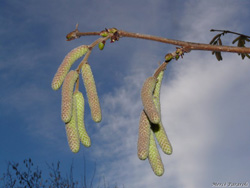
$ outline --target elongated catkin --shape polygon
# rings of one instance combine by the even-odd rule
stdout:
[[[147,78],[143,85],[141,92],[141,98],[144,109],[144,110],[150,121],[151,122],[155,124],[159,123],[160,121],[160,116],[157,110],[153,101],[153,92],[155,88],[157,80],[155,77],[150,77],[148,78]]]
[[[101,109],[97,92],[95,82],[92,71],[90,65],[86,63],[87,64],[83,64],[82,69],[82,76],[88,99],[89,104],[91,112],[92,118],[95,122],[100,122],[102,118]]]
[[[148,159],[152,169],[157,176],[162,176],[164,172],[164,167],[158,150],[157,147],[154,137],[153,133],[151,130],[150,137],[149,152]]]
[[[77,116],[76,108],[73,108],[72,115],[72,116],[71,120],[67,123],[66,124],[66,131],[68,143],[70,148],[72,152],[77,153],[79,151],[80,147],[80,142],[78,134],[77,121],[77,119],[76,114]]]
[[[138,157],[139,159],[144,160],[148,157],[149,150],[150,134],[150,123],[147,116],[146,115],[144,111],[142,111],[140,118],[139,127],[138,144],[137,143]]]
[[[153,100],[159,114],[161,117],[161,113],[160,100],[160,93],[162,82],[162,80],[164,75],[164,71],[161,71],[158,76],[157,78],[157,82],[153,93]]]
[[[172,147],[165,130],[163,125],[161,120],[158,124],[152,124],[151,127],[159,144],[159,145],[164,153],[168,154],[168,155],[172,154]],[[160,99],[160,90],[164,73],[164,71],[161,71],[157,78],[157,83],[154,91],[153,98],[154,103],[159,113],[160,114],[161,114]]]
[[[64,122],[67,123],[70,121],[72,115],[73,99],[73,93],[74,85],[79,75],[78,74],[76,71],[73,70],[69,72],[66,77],[62,87],[62,96],[61,113],[61,117]]]
[[[75,93],[74,93],[73,97],[74,101],[74,107],[77,113],[77,122],[78,132],[79,138],[83,145],[87,147],[90,147],[91,143],[90,137],[89,137],[85,128],[84,119],[84,98],[81,92],[79,91]]]
[[[51,85],[53,90],[58,90],[61,86],[67,74],[71,67],[74,62],[85,54],[88,50],[88,46],[84,45],[82,45],[70,51],[65,57],[63,61],[59,67],[54,77]]]

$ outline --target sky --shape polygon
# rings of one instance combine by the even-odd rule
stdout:
[[[103,51],[94,48],[89,60],[95,79],[103,114],[103,121],[97,124],[91,120],[89,108],[86,104],[85,122],[87,131],[92,141],[92,146],[86,149],[82,144],[79,153],[75,154],[71,152],[68,146],[65,130],[65,126],[60,117],[61,109],[61,91],[52,91],[51,82],[58,67],[67,53],[74,48],[83,44],[91,44],[97,36],[82,37],[72,41],[66,41],[65,35],[75,29],[75,25],[79,22],[79,30],[83,32],[98,31],[112,27],[128,31],[154,35],[174,39],[193,42],[208,43],[216,33],[210,33],[210,29],[219,29],[230,30],[249,35],[250,2],[246,0],[237,1],[231,0],[198,0],[174,1],[166,0],[142,1],[86,0],[65,1],[32,0],[0,0],[0,79],[1,83],[0,98],[0,174],[4,173],[8,161],[21,162],[29,157],[46,173],[46,162],[50,164],[60,161],[62,173],[67,174],[73,161],[75,178],[80,178],[84,175],[83,160],[85,156],[87,168],[87,177],[91,176],[96,163],[96,183],[102,178],[112,186],[117,183],[118,187],[135,188],[147,187],[170,188],[182,187],[186,188],[213,187],[214,183],[250,183],[250,99],[250,59],[243,60],[236,54],[222,53],[223,61],[218,62],[211,52],[195,51],[185,54],[183,59],[171,62],[166,69],[161,90],[161,105],[162,121],[173,147],[173,154],[169,156],[159,151],[166,171],[162,177],[155,176],[148,162],[139,160],[137,156],[137,141],[139,116],[143,108],[140,98],[140,90],[145,79],[153,74],[159,63],[164,61],[165,54],[175,51],[176,46],[138,39],[122,38],[113,44],[107,43]],[[229,45],[236,36],[228,35],[222,37],[223,44]],[[86,97],[82,81],[79,88]],[[81,61],[79,60],[73,68]]]

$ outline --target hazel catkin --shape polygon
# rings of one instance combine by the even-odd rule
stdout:
[[[66,76],[72,65],[75,61],[81,57],[89,50],[88,47],[89,46],[83,45],[80,46],[70,51],[65,57],[63,61],[59,67],[54,77],[51,85],[53,90],[58,90],[61,86]]]
[[[74,107],[76,111],[77,118],[77,122],[78,132],[79,138],[83,145],[87,147],[90,147],[91,143],[90,137],[89,137],[85,128],[84,119],[84,98],[81,92],[79,91],[78,91],[74,93],[73,97],[74,103]]]
[[[143,85],[141,92],[141,98],[144,109],[144,110],[150,121],[152,123],[156,124],[160,122],[160,116],[157,110],[153,101],[153,92],[155,88],[157,80],[155,77],[151,77],[147,78]]]
[[[159,145],[164,153],[168,154],[168,155],[172,154],[172,147],[170,142],[166,133],[163,125],[161,121],[157,124],[153,124],[151,125],[151,129],[152,129],[159,144]],[[155,89],[153,95],[153,100],[156,107],[160,115],[161,111],[160,104],[160,90],[164,73],[164,71],[161,71],[158,76],[157,79],[157,83],[155,87]]]
[[[80,147],[80,142],[78,134],[77,121],[77,117],[76,117],[77,115],[76,108],[73,108],[72,113],[72,117],[68,123],[67,122],[65,127],[66,129],[67,138],[69,146],[72,152],[77,153],[79,151]]]
[[[139,127],[138,144],[137,143],[138,157],[139,159],[144,160],[148,157],[149,150],[150,132],[150,123],[147,116],[146,115],[144,111],[142,111],[140,118]]]
[[[157,110],[160,116],[161,116],[161,112],[160,101],[160,93],[162,81],[164,75],[164,71],[161,71],[157,77],[157,82],[155,86],[155,88],[153,94],[153,100]]]
[[[99,100],[97,93],[95,82],[91,68],[89,64],[85,63],[85,65],[84,63],[81,70],[82,72],[82,76],[88,99],[88,102],[90,107],[92,119],[96,122],[100,122],[102,118],[101,110]]]
[[[64,81],[62,88],[62,96],[61,113],[61,117],[64,122],[67,123],[70,121],[72,115],[73,97],[73,93],[74,85],[78,77],[78,73],[76,71],[72,70],[67,74],[67,75]]]
[[[162,176],[164,172],[164,167],[158,150],[157,147],[154,137],[153,133],[151,130],[150,137],[149,152],[148,159],[152,169],[157,176]]]

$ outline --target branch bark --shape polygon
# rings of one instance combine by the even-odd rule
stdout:
[[[243,47],[225,46],[222,45],[222,46],[206,44],[189,42],[182,41],[165,38],[156,36],[148,35],[144,34],[127,32],[122,30],[117,31],[119,32],[120,37],[129,37],[143,39],[155,41],[165,43],[171,44],[184,47],[187,49],[191,50],[195,50],[214,51],[224,52],[239,53],[250,53],[250,48]]]
[[[117,30],[119,38],[124,37],[134,38],[150,40],[158,42],[170,44],[183,47],[187,50],[200,50],[207,51],[226,52],[235,53],[246,54],[250,54],[250,48],[248,47],[240,47],[217,45],[213,45],[201,43],[188,42],[184,41],[170,39],[157,36],[143,34],[137,33],[128,32],[123,30]],[[76,38],[78,38],[82,36],[96,35],[100,35],[101,32],[79,32],[77,29],[73,31]]]

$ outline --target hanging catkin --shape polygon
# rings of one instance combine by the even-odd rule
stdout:
[[[139,159],[144,160],[148,157],[149,148],[150,134],[150,123],[147,116],[146,115],[144,111],[142,111],[140,118],[139,127],[138,144],[137,143],[138,157]]]
[[[91,143],[90,137],[89,137],[85,128],[84,117],[84,98],[81,92],[80,91],[76,91],[78,92],[74,93],[73,100],[74,98],[74,108],[76,109],[77,119],[77,123],[79,138],[83,145],[87,147],[90,147]]]
[[[151,77],[147,78],[143,85],[141,92],[141,98],[144,109],[144,110],[150,121],[152,123],[156,124],[160,122],[160,116],[157,110],[153,101],[153,92],[155,88],[157,80],[155,77]]]
[[[164,171],[164,167],[158,150],[157,147],[154,137],[153,133],[151,130],[150,136],[149,153],[148,159],[152,169],[157,176],[159,176],[163,175]]]
[[[68,143],[70,148],[72,152],[77,153],[79,151],[80,147],[80,142],[78,134],[77,121],[77,119],[76,108],[73,108],[72,112],[72,116],[71,120],[67,123],[66,124],[66,131]]]
[[[72,115],[73,97],[73,93],[74,85],[78,77],[78,73],[75,71],[73,70],[69,72],[66,77],[62,87],[62,97],[61,112],[61,116],[62,120],[66,123],[70,121]]]
[[[61,86],[65,78],[71,67],[74,62],[85,54],[88,50],[88,46],[84,45],[83,45],[74,49],[68,53],[65,57],[63,61],[59,67],[54,77],[51,85],[53,90],[58,90]]]
[[[164,127],[162,123],[162,121],[161,121],[157,124],[152,124],[152,126],[151,127],[159,144],[159,145],[164,153],[168,154],[168,155],[172,154],[172,147],[167,135],[165,131]],[[161,71],[157,78],[157,83],[154,91],[153,98],[154,103],[159,113],[160,114],[161,114],[160,99],[160,90],[164,73],[164,71]]]
[[[95,82],[91,68],[89,64],[85,63],[82,67],[82,76],[88,99],[88,102],[90,107],[92,118],[95,122],[100,122],[102,118],[101,110],[98,96],[96,88]]]

